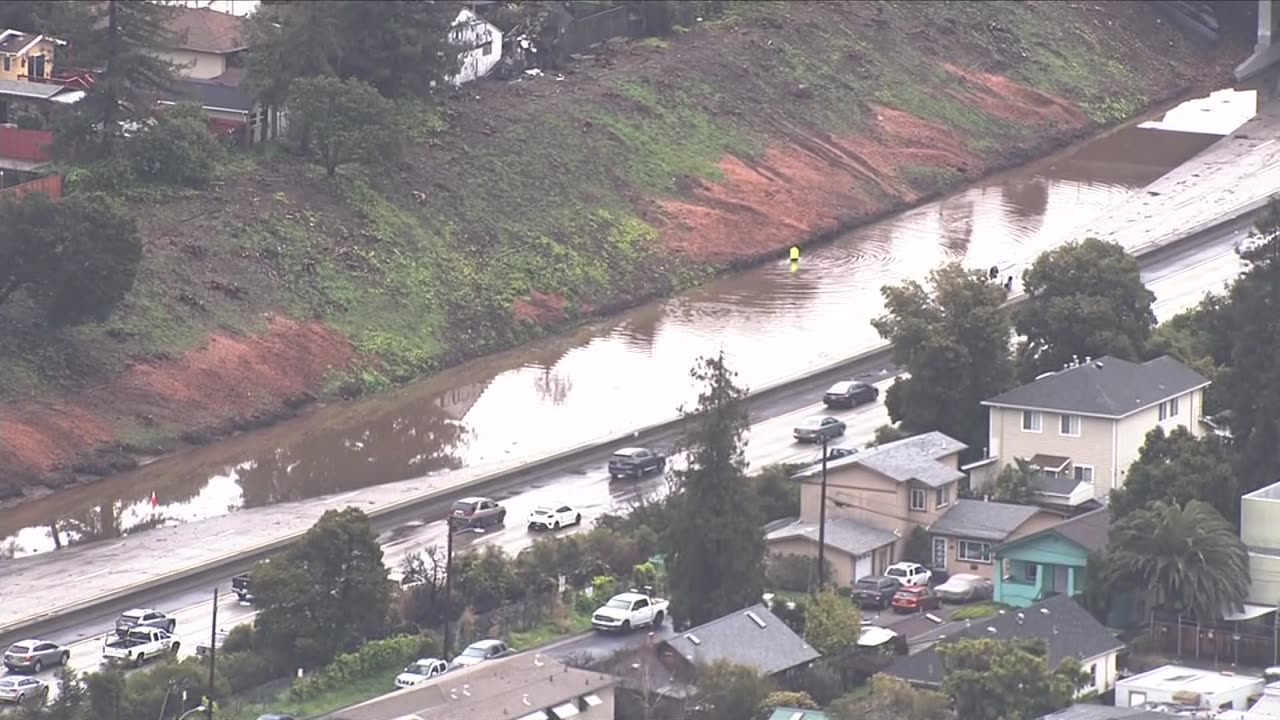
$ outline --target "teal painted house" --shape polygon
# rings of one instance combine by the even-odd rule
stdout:
[[[1092,552],[1104,550],[1107,544],[1111,516],[1108,508],[1104,507],[1067,520],[1043,530],[1000,545],[995,550],[996,566],[1004,568],[994,576],[994,601],[1017,607],[1027,607],[1053,595],[1075,596],[1083,592],[1088,555]]]

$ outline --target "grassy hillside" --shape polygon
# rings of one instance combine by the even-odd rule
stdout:
[[[1147,3],[741,2],[724,15],[661,39],[613,44],[561,75],[477,83],[418,115],[421,138],[397,167],[343,170],[333,179],[274,150],[234,161],[211,191],[190,194],[148,190],[133,197],[147,243],[146,259],[131,295],[110,321],[53,333],[32,325],[30,308],[15,302],[0,312],[0,497],[32,482],[67,482],[129,464],[129,456],[267,421],[317,393],[375,391],[477,355],[520,343],[557,327],[698,283],[713,274],[821,237],[1059,146],[1195,86],[1219,82],[1226,63],[1204,55],[1158,20]]]

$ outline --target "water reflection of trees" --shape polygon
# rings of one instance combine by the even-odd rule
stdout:
[[[129,508],[141,505],[144,501],[137,500],[130,502],[119,501],[107,503],[66,515],[49,523],[49,535],[56,549],[102,540],[113,539],[137,532],[163,526],[168,520],[162,510],[148,513],[137,521],[126,523],[125,514]]]
[[[245,507],[250,508],[366,487],[462,466],[454,452],[466,432],[462,424],[449,416],[440,403],[414,403],[410,412],[373,418],[357,428],[335,428],[297,438],[294,442],[257,457],[238,471]]]
[[[1005,209],[1024,221],[1033,220],[1042,223],[1048,206],[1049,194],[1049,181],[1042,177],[1037,177],[1014,179],[999,185]],[[1027,227],[1032,231],[1039,230],[1038,226],[1034,228]]]

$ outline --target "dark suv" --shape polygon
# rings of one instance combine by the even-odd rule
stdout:
[[[873,402],[879,397],[879,389],[873,386],[854,381],[843,381],[836,383],[828,389],[823,398],[824,404],[829,407],[845,407],[852,408],[860,404]]]
[[[450,524],[455,527],[482,527],[503,524],[505,520],[506,509],[494,500],[480,497],[468,497],[457,501],[453,504],[449,518]]]
[[[665,471],[666,460],[665,456],[658,452],[648,448],[624,448],[615,452],[609,459],[608,466],[610,476],[615,479],[626,477],[639,478],[651,471],[661,472]]]
[[[870,607],[878,609],[886,609],[890,607],[892,599],[901,586],[898,580],[884,576],[866,576],[856,581],[851,590],[851,600],[863,608]]]

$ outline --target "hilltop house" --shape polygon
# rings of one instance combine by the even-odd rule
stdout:
[[[968,466],[974,487],[986,487],[1003,466],[1025,458],[1039,471],[1033,484],[1044,504],[1075,507],[1089,499],[1104,500],[1113,489],[1123,486],[1127,470],[1136,458],[1148,432],[1159,426],[1169,431],[1181,425],[1200,435],[1205,389],[1210,382],[1168,355],[1141,364],[1110,357],[1089,359],[984,401],[989,413],[989,458]]]
[[[0,171],[15,171],[0,179],[0,188],[33,176],[31,173],[48,164],[52,159],[49,150],[53,138],[47,120],[49,113],[61,104],[75,103],[84,96],[84,92],[54,77],[56,50],[66,45],[64,41],[40,34],[0,28]]]
[[[48,36],[11,29],[0,29],[0,81],[17,81],[21,80],[39,82],[53,78],[56,48],[67,45],[64,41]]]
[[[460,65],[458,73],[449,80],[454,85],[461,85],[488,75],[501,60],[502,54],[503,33],[500,29],[475,13],[471,9],[463,8],[456,18],[450,31],[450,40],[460,48],[459,55]]]
[[[161,49],[159,55],[177,66],[179,75],[183,78],[209,80],[223,75],[230,69],[243,67],[243,55],[248,49],[248,34],[246,18],[203,7],[173,6],[167,22],[168,39],[167,44],[172,46]]]

